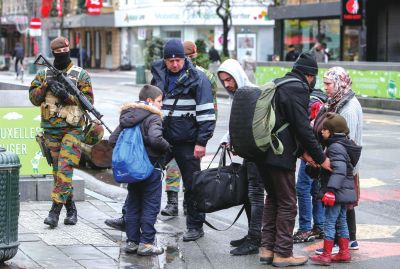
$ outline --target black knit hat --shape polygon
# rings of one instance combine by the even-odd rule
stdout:
[[[328,112],[324,120],[322,128],[330,131],[331,134],[338,133],[343,133],[347,135],[349,134],[349,129],[347,125],[345,118],[338,114],[333,112]]]
[[[177,39],[169,39],[164,46],[164,52],[163,50],[164,59],[175,58],[185,58],[184,49],[184,48],[181,41]]]
[[[314,56],[309,52],[303,52],[297,59],[293,66],[293,70],[297,70],[303,74],[305,75],[309,75],[316,76],[318,73],[318,65],[316,61]]]

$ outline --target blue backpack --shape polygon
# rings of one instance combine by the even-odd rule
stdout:
[[[152,174],[154,167],[149,160],[147,152],[144,146],[140,125],[140,123],[133,127],[124,129],[120,134],[112,155],[112,168],[115,181],[119,183],[133,183],[142,181],[148,178]]]

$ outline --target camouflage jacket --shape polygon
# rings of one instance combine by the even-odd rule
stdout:
[[[212,90],[213,100],[214,107],[216,118],[218,114],[217,97],[217,82],[216,75],[208,70],[198,65],[196,65],[196,68],[205,74],[209,81],[210,81]]]
[[[50,90],[47,85],[46,78],[46,69],[38,71],[35,77],[31,83],[29,90],[29,97],[32,104],[36,106],[41,106],[44,101],[48,90]],[[94,102],[91,81],[90,77],[86,70],[82,69],[78,76],[76,84],[78,88],[88,99],[92,103]],[[61,128],[70,127],[65,118],[58,117],[56,114],[48,119],[44,119],[42,114],[41,128]],[[71,95],[69,97],[61,106],[66,105],[79,105],[77,98]],[[71,62],[63,72],[68,72],[68,70],[74,66]],[[78,127],[83,127],[84,123],[83,116],[79,123]]]

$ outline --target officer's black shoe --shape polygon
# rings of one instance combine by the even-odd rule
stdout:
[[[74,201],[73,202],[70,198],[66,203],[65,206],[67,211],[67,215],[65,219],[64,220],[64,224],[67,225],[74,225],[76,224],[78,219],[77,218],[77,210]]]
[[[244,255],[257,254],[259,253],[260,241],[255,239],[247,238],[240,246],[230,251],[230,254],[233,255]]]
[[[167,191],[167,198],[168,198],[166,207],[161,211],[161,215],[166,216],[178,216],[178,193],[173,191]]]
[[[234,240],[230,241],[230,245],[234,247],[237,247],[241,245],[246,241],[247,237],[247,235],[242,238],[237,240]]]
[[[123,215],[122,217],[114,219],[106,219],[105,222],[106,225],[117,230],[124,232],[126,231],[126,225],[125,220]]]
[[[44,223],[45,224],[49,225],[52,229],[53,228],[57,227],[60,213],[62,209],[63,205],[64,204],[53,202],[51,210],[50,209],[48,217],[45,218]]]
[[[183,237],[183,241],[186,242],[190,241],[194,241],[204,236],[204,233],[203,228],[198,228],[200,229],[189,229],[184,233]]]

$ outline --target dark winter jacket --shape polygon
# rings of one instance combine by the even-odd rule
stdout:
[[[123,106],[121,110],[119,126],[114,131],[109,138],[109,142],[113,147],[117,142],[118,138],[123,129],[132,127],[138,124],[142,124],[141,128],[144,144],[150,160],[154,164],[157,162],[163,165],[163,156],[169,149],[169,143],[163,138],[162,134],[163,130],[162,125],[162,114],[159,109],[144,102],[139,102],[137,103],[130,103]]]
[[[208,140],[212,137],[215,127],[216,120],[212,95],[211,84],[204,73],[197,70],[189,60],[185,59],[185,64],[181,73],[182,75],[178,78],[175,86],[172,91],[169,91],[168,78],[170,75],[163,60],[159,60],[153,63],[152,70],[153,78],[151,84],[156,86],[162,90],[164,94],[162,111],[164,115],[164,137],[170,144],[175,144],[187,142],[194,143],[201,146],[206,146]],[[171,117],[169,113],[173,106],[176,97],[180,97]]]
[[[18,59],[23,59],[24,57],[24,49],[20,43],[17,43],[13,52],[12,57],[12,58],[16,57]]]
[[[353,170],[359,160],[361,153],[361,146],[356,145],[355,143],[343,134],[336,134],[327,140],[327,156],[330,158],[332,173],[322,169],[321,176],[321,189],[319,194],[319,198],[322,198],[325,192],[329,191],[335,193],[335,201],[338,203],[342,203],[346,204],[355,202],[357,200],[354,183]]]
[[[306,150],[318,164],[322,164],[326,158],[319,143],[313,134],[308,114],[308,108],[310,97],[310,90],[306,78],[300,73],[289,72],[282,78],[276,80],[276,83],[284,79],[297,78],[302,81],[289,82],[281,86],[277,89],[274,101],[275,105],[276,123],[273,131],[279,129],[283,124],[288,123],[291,125],[277,135],[283,144],[284,150],[282,155],[275,155],[270,148],[266,153],[265,164],[274,166],[294,171],[297,158]]]

